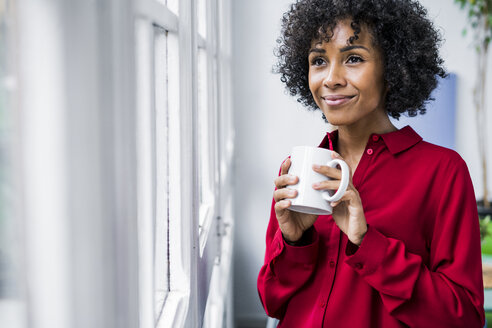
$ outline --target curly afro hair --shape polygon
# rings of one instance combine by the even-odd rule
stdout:
[[[346,41],[351,44],[359,37],[361,23],[369,27],[374,44],[382,50],[384,63],[384,79],[388,89],[384,105],[389,116],[398,119],[402,113],[408,112],[408,116],[415,116],[419,113],[424,114],[426,110],[425,106],[427,102],[433,100],[430,96],[432,91],[437,85],[437,77],[446,77],[447,75],[443,67],[443,61],[439,55],[439,48],[442,40],[440,35],[428,18],[426,10],[415,0],[297,0],[283,16],[281,35],[277,40],[278,45],[274,52],[278,60],[273,71],[281,74],[281,81],[285,83],[290,95],[297,97],[297,101],[314,110],[318,109],[309,88],[308,79],[308,53],[313,40],[330,40],[337,22],[347,18],[352,20],[351,26],[355,34]]]

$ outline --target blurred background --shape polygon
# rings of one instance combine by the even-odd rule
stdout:
[[[278,75],[271,73],[275,60],[273,53],[280,30],[280,19],[292,1],[230,0],[0,0],[0,327],[16,328],[37,327],[266,327],[267,321],[256,291],[256,278],[263,261],[265,236],[274,186],[279,167],[294,145],[318,145],[326,133],[336,128],[323,122],[320,112],[309,112],[286,93]],[[482,163],[480,159],[473,97],[477,59],[472,33],[462,34],[468,15],[452,0],[421,0],[445,40],[440,51],[451,76],[440,83],[424,117],[399,119],[398,128],[409,124],[427,140],[456,150],[467,162],[478,199],[483,198]],[[489,172],[492,163],[490,143],[487,147]],[[492,124],[490,109],[484,123]],[[491,76],[490,64],[485,75]]]

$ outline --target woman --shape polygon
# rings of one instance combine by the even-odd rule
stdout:
[[[409,126],[399,130],[389,121],[389,116],[396,118],[405,113],[411,116],[426,112],[424,107],[437,83],[437,76],[446,77],[438,52],[440,37],[429,20],[423,7],[413,0],[303,0],[293,4],[283,18],[282,36],[279,41],[277,70],[292,95],[309,108],[322,111],[325,120],[338,128],[327,135],[319,146],[333,150],[351,167],[351,181],[342,199],[333,204],[333,214],[328,216],[310,215],[289,211],[290,199],[296,197],[296,192],[285,187],[297,183],[298,177],[289,175],[290,159],[285,160],[275,181],[276,188],[267,232],[265,261],[258,278],[258,289],[262,303],[268,315],[280,319],[280,327],[480,327],[484,324],[482,275],[478,218],[473,188],[466,164],[456,152],[426,142]],[[313,188],[320,190],[338,189],[341,171],[321,165],[312,169],[332,179],[314,184]]]

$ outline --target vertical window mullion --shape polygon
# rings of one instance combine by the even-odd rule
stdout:
[[[154,54],[155,108],[155,142],[156,198],[155,206],[156,210],[155,221],[155,246],[154,273],[156,300],[156,321],[158,321],[169,291],[169,244],[168,240],[169,230],[169,160],[168,130],[167,59],[167,32],[159,27],[154,27]]]
[[[137,19],[136,24],[136,47],[137,95],[137,165],[138,195],[139,261],[140,327],[145,328],[154,327],[154,274],[153,270],[154,256],[154,173],[153,151],[155,147],[153,143],[154,128],[153,119],[154,106],[153,95],[153,79],[152,64],[153,32],[151,24],[143,19]]]

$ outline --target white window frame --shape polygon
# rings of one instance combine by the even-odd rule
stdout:
[[[199,247],[200,257],[202,257],[206,246],[213,221],[217,218],[218,214],[217,202],[218,196],[218,182],[219,178],[218,169],[218,135],[217,131],[218,127],[218,99],[217,95],[218,81],[218,76],[216,67],[217,57],[217,43],[216,39],[217,29],[216,21],[218,18],[214,0],[197,0],[197,6],[204,3],[205,17],[205,25],[206,35],[201,35],[198,28],[196,29],[197,43],[198,51],[202,51],[206,54],[207,94],[207,108],[206,125],[208,141],[207,151],[208,155],[206,166],[207,169],[206,176],[203,181],[199,181],[200,187],[204,195],[200,204],[199,225]],[[199,129],[203,122],[198,122],[197,128]]]
[[[224,327],[232,327],[234,319],[231,315],[231,305],[233,301],[231,270],[232,265],[234,221],[233,216],[233,183],[231,173],[233,162],[234,140],[231,82],[231,39],[230,35],[231,17],[226,14],[231,12],[231,2],[226,0],[216,0],[214,5],[217,14],[216,43],[215,48],[217,52],[217,79],[217,140],[217,163],[221,165],[217,167],[218,185],[218,204],[219,217],[217,229],[219,237],[218,251],[212,271],[209,292],[206,305],[203,326],[205,328]]]
[[[230,174],[221,192],[219,162],[230,171],[232,157],[223,158],[218,140],[221,133],[221,104],[227,106],[219,95],[221,65],[216,38],[217,0],[207,0],[207,39],[197,36],[196,0],[118,0],[78,2],[68,6],[62,1],[39,4],[37,0],[18,0],[21,11],[19,61],[20,72],[19,139],[21,190],[25,192],[21,201],[22,216],[25,221],[27,277],[29,290],[28,319],[40,328],[73,327],[201,327],[207,298],[215,305],[223,293],[213,295],[217,282],[230,277],[231,239],[218,246],[228,227],[220,222],[232,221],[231,214],[221,215],[227,197],[221,198],[220,193],[232,196]],[[139,217],[153,218],[155,209],[153,163],[161,155],[152,153],[152,133],[137,137],[137,133],[154,129],[156,119],[148,109],[165,97],[153,91],[153,64],[151,59],[154,25],[167,31],[168,50],[172,34],[178,51],[167,73],[177,81],[168,84],[168,96],[169,115],[169,151],[178,159],[169,161],[171,197],[176,212],[170,216],[179,220],[169,220],[169,288],[159,321],[154,307],[161,308],[155,293],[154,248],[155,232],[152,219],[137,223]],[[197,50],[200,46],[207,50],[208,109],[207,122],[210,137],[209,198],[206,224],[199,228],[197,123]],[[135,25],[141,25],[146,37],[140,39],[135,33]],[[216,315],[224,306],[210,306]],[[144,200],[145,207],[138,208],[138,197]],[[135,58],[137,46],[144,53]],[[228,260],[220,257],[221,253],[227,254]],[[144,97],[136,93],[141,89]],[[139,171],[140,165],[148,168]],[[137,165],[137,159],[145,162]]]
[[[167,103],[168,109],[168,154],[173,154],[169,162],[169,187],[170,207],[168,232],[169,258],[169,292],[160,294],[154,287],[155,276],[153,255],[155,246],[154,242],[155,230],[148,218],[141,226],[139,255],[140,261],[140,327],[181,327],[186,320],[190,294],[190,247],[185,245],[191,244],[189,224],[187,218],[191,216],[182,209],[186,207],[181,205],[181,199],[186,186],[181,187],[182,182],[181,164],[183,163],[182,140],[183,133],[182,122],[187,119],[185,106],[190,106],[186,102],[180,105],[182,99],[184,98],[182,84],[191,80],[191,72],[183,72],[184,63],[181,54],[187,52],[189,45],[185,42],[186,36],[183,32],[181,18],[161,3],[151,0],[137,1],[137,21],[143,30],[147,30],[148,40],[141,45],[137,45],[137,49],[151,49],[152,45],[155,25],[166,31],[168,55],[174,58],[168,58],[168,74],[169,78]],[[153,61],[142,59],[154,57],[149,53],[142,56],[140,67],[147,67],[140,79],[141,87],[149,89],[153,86],[146,86],[144,80],[153,81],[152,73],[148,63]],[[147,108],[152,105],[150,98],[139,105],[140,108]],[[155,96],[157,102],[164,97],[157,92]],[[148,181],[142,189],[152,189]],[[173,48],[179,51],[175,54],[168,49]],[[153,157],[147,153],[141,156]],[[158,124],[163,124],[163,119],[159,120]],[[157,178],[161,174],[157,168]],[[140,130],[145,131],[146,127],[142,126]],[[157,180],[165,181],[164,176]],[[178,12],[187,12],[181,8]],[[156,132],[163,138],[162,132]],[[147,120],[147,127],[152,123]],[[153,216],[147,213],[142,216]],[[181,7],[187,5],[180,2]],[[156,77],[156,82],[161,78]]]

